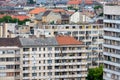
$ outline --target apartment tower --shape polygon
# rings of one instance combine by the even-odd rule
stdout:
[[[104,56],[104,80],[120,80],[120,5],[114,4],[106,4],[104,7],[104,46],[103,44],[104,48],[104,54],[103,52]]]

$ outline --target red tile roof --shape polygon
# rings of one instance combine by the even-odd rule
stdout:
[[[38,14],[42,12],[45,12],[47,10],[44,8],[36,8],[32,10],[28,13],[33,14]]]
[[[10,17],[18,19],[21,21],[26,20],[24,19],[29,19],[29,17],[25,15],[13,15]]]
[[[7,15],[5,14],[0,14],[0,18],[2,18]]]
[[[54,9],[51,11],[56,12],[67,12],[63,9]]]
[[[85,0],[85,4],[93,4],[93,0]]]
[[[84,44],[80,41],[78,41],[74,38],[70,36],[57,36],[56,39],[59,45],[77,45]]]
[[[72,5],[77,5],[82,3],[82,0],[69,0],[67,4]]]

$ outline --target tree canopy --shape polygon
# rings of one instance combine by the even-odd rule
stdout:
[[[31,20],[27,19],[26,19],[22,21],[18,20],[20,19],[13,18],[10,16],[5,16],[2,18],[0,18],[0,23],[4,22],[9,23],[18,23],[20,25],[26,24],[24,23]]]
[[[87,80],[103,80],[103,66],[100,66],[100,67],[89,69],[88,72]]]

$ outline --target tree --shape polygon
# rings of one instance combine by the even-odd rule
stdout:
[[[23,25],[24,24],[28,21],[31,21],[28,19],[26,19],[22,21],[18,20],[20,19],[13,18],[10,16],[5,16],[2,18],[0,18],[0,23],[4,22],[9,23],[18,23],[19,25]]]
[[[100,67],[89,69],[88,72],[87,80],[103,80],[103,66],[100,66]]]
[[[35,2],[33,0],[29,0],[29,4],[34,4]]]
[[[99,5],[98,5],[94,7],[94,9],[98,9],[101,8],[102,10],[103,7]]]

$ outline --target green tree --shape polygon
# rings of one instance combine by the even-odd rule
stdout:
[[[11,22],[12,21],[12,17],[10,16],[4,16],[3,18],[3,22]]]
[[[35,2],[33,0],[29,0],[29,4],[34,4]]]
[[[102,6],[98,5],[93,8],[95,9],[104,8]]]
[[[24,24],[28,21],[31,21],[28,19],[26,19],[22,21],[18,20],[20,19],[13,18],[10,16],[5,16],[2,18],[0,18],[0,23],[4,22],[9,23],[18,23],[19,25],[23,25]]]
[[[93,68],[88,70],[87,80],[103,80],[103,66],[99,66],[101,67]]]

